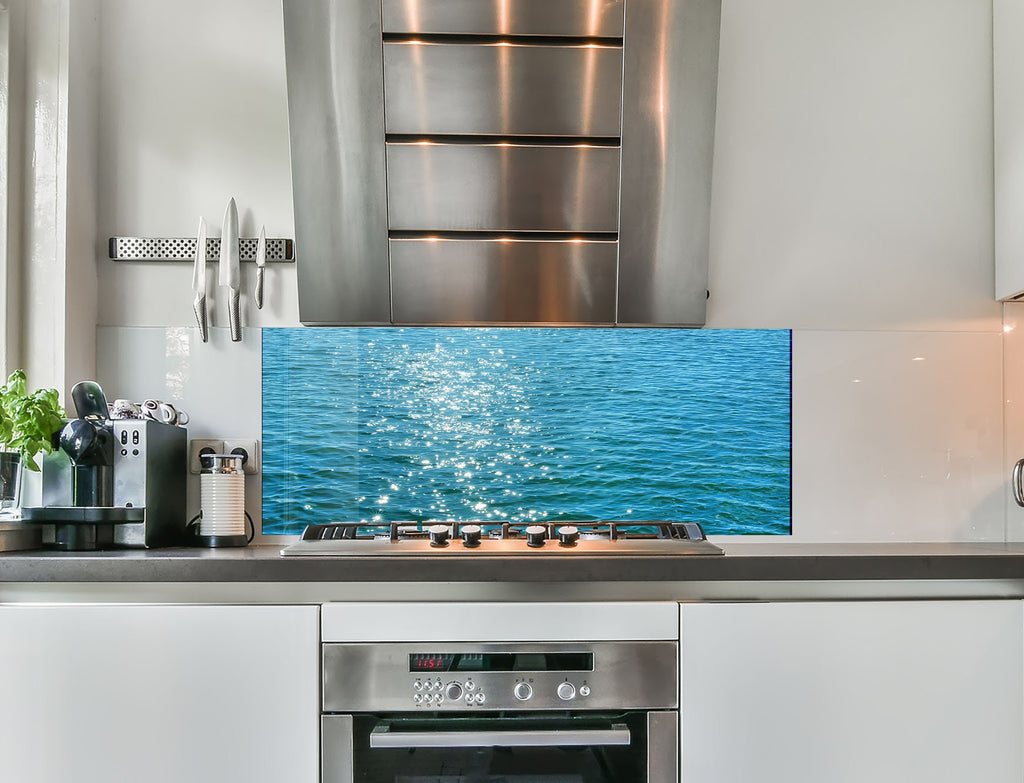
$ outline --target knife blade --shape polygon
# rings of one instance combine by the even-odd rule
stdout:
[[[235,342],[241,341],[240,312],[240,257],[238,230],[238,218],[235,200],[231,198],[228,203],[223,223],[219,263],[219,284],[229,289],[229,304],[228,309],[231,340]]]
[[[261,226],[260,233],[258,239],[255,259],[256,267],[256,282],[254,294],[254,299],[257,309],[262,309],[263,305],[264,291],[264,281],[266,257],[266,237],[265,226]]]
[[[208,342],[208,325],[206,299],[206,245],[207,225],[204,217],[200,217],[197,239],[197,245],[194,263],[192,287],[195,293],[193,306],[202,342]]]

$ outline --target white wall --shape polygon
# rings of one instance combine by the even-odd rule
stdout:
[[[264,224],[269,238],[293,235],[281,0],[102,0],[100,91],[101,137],[99,156],[99,235],[104,239],[113,236],[195,236],[199,216],[206,216],[212,236],[219,236],[226,203],[233,196],[238,204],[241,236],[254,237]],[[157,266],[100,260],[99,279],[103,291],[98,322],[105,325],[187,325],[192,323],[191,267],[187,265]],[[243,265],[243,304],[246,325],[298,325],[294,268],[268,267],[266,308],[260,313],[251,305],[252,267]],[[226,298],[217,297],[212,323],[227,325]]]
[[[794,328],[794,533],[797,540],[1003,540],[1008,517],[1003,439],[1001,307],[993,298],[992,21],[989,3],[964,0],[724,0],[712,221],[709,328]],[[276,0],[101,0],[99,235],[189,236],[203,214],[217,235],[225,201],[233,195],[241,207],[243,235],[252,236],[263,223],[272,237],[293,235],[280,1]],[[160,370],[145,378],[117,353],[141,340],[163,345],[164,329],[136,333],[132,327],[191,326],[190,267],[113,263],[100,257],[100,381],[123,389],[145,387],[151,396],[182,394],[198,431],[215,426],[218,402],[200,387],[182,388]],[[274,268],[268,279],[269,306],[257,313],[246,298],[244,323],[256,326],[298,325],[294,269]],[[254,354],[222,341],[200,346],[191,350],[213,355],[252,378]],[[239,408],[259,428],[259,389],[241,388]],[[225,324],[224,297],[217,298],[215,324]]]

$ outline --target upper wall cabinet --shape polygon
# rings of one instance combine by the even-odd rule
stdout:
[[[705,319],[709,222],[721,0],[300,0],[284,0],[284,16],[300,317],[306,325],[409,324],[702,325]]]
[[[995,294],[997,299],[1016,299],[1024,296],[1024,0],[993,0],[994,165],[995,255]]]

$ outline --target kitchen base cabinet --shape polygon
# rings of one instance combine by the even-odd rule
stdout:
[[[22,783],[315,783],[318,779],[319,736],[318,657],[318,607],[307,606],[37,605],[0,607],[0,780]]]
[[[956,601],[706,604],[681,606],[681,711],[682,783],[965,783],[1020,783],[1024,770],[1022,759],[1022,672],[1024,665],[1024,617],[1020,601]]]

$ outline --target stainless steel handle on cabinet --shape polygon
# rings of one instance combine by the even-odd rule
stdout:
[[[413,731],[391,732],[387,725],[375,727],[370,734],[369,743],[371,748],[527,747],[592,746],[627,745],[632,741],[628,726],[616,723],[608,729],[570,729],[549,731],[533,730],[461,731]]]
[[[1024,507],[1024,484],[1022,484],[1022,478],[1024,478],[1024,459],[1020,459],[1015,465],[1013,469],[1012,480],[1012,488],[1015,501],[1019,506]]]

